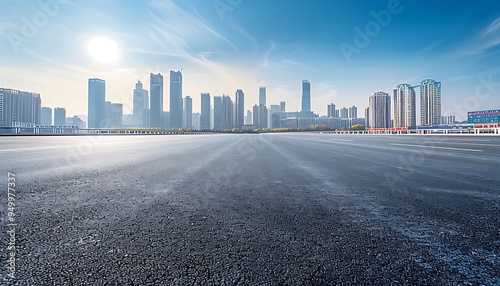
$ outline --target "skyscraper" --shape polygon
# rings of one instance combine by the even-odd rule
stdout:
[[[143,114],[144,110],[149,108],[149,98],[148,91],[144,89],[143,90],[143,85],[141,81],[138,81],[135,86],[135,88],[133,92],[133,115],[135,122],[136,125],[142,125]]]
[[[105,101],[105,118],[104,122],[105,122],[102,128],[110,128],[113,126],[112,115],[112,103],[109,101]]]
[[[262,104],[258,105],[254,105],[253,110],[253,125],[259,128],[268,128],[268,110],[266,106]]]
[[[267,124],[267,128],[271,128],[275,127],[273,125],[272,119],[275,113],[281,112],[280,111],[280,105],[270,105],[268,111]]]
[[[54,126],[65,126],[66,124],[66,109],[64,108],[54,108]]]
[[[193,120],[192,103],[192,99],[190,96],[186,96],[184,99],[184,124],[183,128],[187,128],[185,129],[191,128],[192,130],[193,126]]]
[[[53,113],[52,108],[48,107],[42,107],[41,112],[41,124],[39,125],[46,126],[52,126],[52,120],[53,116],[52,111]]]
[[[416,96],[414,88],[408,84],[400,84],[395,88],[393,92],[394,116],[394,127],[401,127],[416,128]]]
[[[193,129],[196,130],[200,130],[200,118],[201,114],[197,112],[195,113],[193,113],[192,118]]]
[[[182,116],[183,112],[182,91],[182,71],[170,71],[170,128],[182,128]]]
[[[222,112],[222,100],[221,96],[214,96],[214,118],[213,116],[214,124],[214,130],[221,130],[221,120]]]
[[[112,127],[117,128],[121,128],[123,125],[123,104],[119,103],[111,103],[111,117]]]
[[[91,78],[88,82],[88,128],[101,128],[105,127],[106,123],[105,112],[105,81],[101,79],[95,78]]]
[[[258,113],[259,119],[259,127],[262,128],[268,128],[268,121],[269,113],[267,108],[265,105],[261,104],[260,106],[259,104],[259,115]]]
[[[365,128],[369,128],[370,124],[370,116],[369,109],[371,108],[367,107],[365,110]]]
[[[0,88],[0,126],[11,126],[14,124],[40,125],[41,121],[41,99],[39,93],[34,93],[11,89]]]
[[[348,118],[351,119],[356,119],[357,117],[357,107],[355,106],[351,106],[353,107],[349,107],[348,112]]]
[[[262,104],[266,106],[266,88],[265,86],[261,86],[260,88],[259,86],[259,105]]]
[[[245,118],[245,124],[251,125],[253,121],[252,112],[251,110],[247,110]]]
[[[240,89],[239,88],[236,92],[236,127],[240,129],[240,131],[243,127],[244,123],[245,110],[244,105],[244,92]]]
[[[163,111],[162,114],[162,127],[165,131],[166,130],[170,129],[170,113],[167,111]]]
[[[369,120],[370,128],[389,128],[391,125],[391,109],[390,96],[385,92],[380,91],[373,94],[369,99],[369,114],[370,118]]]
[[[421,125],[437,125],[441,124],[441,83],[433,79],[423,79],[420,84],[420,99]]]
[[[347,119],[349,114],[348,109],[346,107],[342,107],[344,108],[340,109],[340,118],[342,118]]]
[[[40,94],[32,93],[33,103],[33,123],[36,125],[41,125],[41,99]]]
[[[222,96],[221,115],[221,125],[220,130],[230,130],[234,127],[233,122],[233,110],[234,106],[233,102],[229,96],[225,95]]]
[[[150,73],[150,109],[149,113],[150,115],[149,126],[153,128],[162,128],[164,124],[163,123],[163,77],[160,73],[156,74]]]
[[[34,114],[34,94],[33,94],[29,92],[20,91],[19,95],[17,97],[18,99],[16,111],[17,115],[17,122],[24,123],[31,123],[31,124],[35,123]]]
[[[310,86],[310,82],[306,80],[303,80],[302,83],[302,111],[303,113],[307,112],[311,112],[311,97]]]
[[[336,104],[332,103],[327,106],[327,116],[330,117],[335,117]]]
[[[210,128],[210,114],[211,110],[210,103],[210,94],[208,93],[202,93],[201,96],[201,102],[200,123],[200,128],[203,130],[209,130]]]
[[[143,112],[143,116],[142,125],[143,127],[148,128],[150,127],[150,109],[145,109]]]
[[[280,104],[280,112],[286,112],[286,103],[285,101],[281,101]]]

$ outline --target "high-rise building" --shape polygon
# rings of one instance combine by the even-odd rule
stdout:
[[[0,126],[12,126],[12,123],[16,121],[14,118],[16,114],[15,109],[15,102],[18,100],[15,100],[19,91],[8,89],[0,88]]]
[[[340,109],[340,118],[342,118],[346,119],[350,116],[348,116],[349,114],[348,109],[346,107],[342,107],[344,108]]]
[[[210,130],[214,130],[214,109],[212,105],[211,104],[210,115]],[[201,114],[200,115],[201,117]]]
[[[196,130],[200,130],[200,122],[201,114],[198,112],[194,113],[193,113],[192,117],[193,129]]]
[[[64,108],[54,108],[54,126],[66,126],[66,109]]]
[[[365,128],[369,128],[370,124],[370,117],[369,108],[368,106],[365,110]]]
[[[286,103],[285,101],[281,101],[280,104],[280,112],[286,112]]]
[[[420,84],[420,99],[421,125],[437,125],[441,124],[441,83],[433,79],[423,79]]]
[[[184,99],[184,124],[183,128],[189,129],[188,128],[192,129],[193,128],[193,124],[192,117],[193,119],[192,104],[192,99],[190,96],[186,96]]]
[[[390,97],[388,93],[380,91],[373,94],[369,99],[369,128],[391,128],[391,106]]]
[[[259,124],[260,128],[268,128],[268,110],[266,106],[264,105],[259,105]]]
[[[245,109],[244,106],[244,94],[242,90],[238,89],[236,92],[236,114],[235,112],[236,120],[236,128],[242,129],[244,124]]]
[[[414,88],[409,84],[400,84],[394,89],[393,94],[393,108],[394,112],[393,117],[394,121],[393,126],[398,127],[416,128],[416,96]]]
[[[90,78],[88,82],[88,128],[104,128],[106,125],[105,102],[105,81],[101,79],[95,78]]]
[[[332,103],[327,106],[327,116],[330,117],[335,117],[336,104]]]
[[[147,90],[143,89],[143,85],[141,81],[138,80],[138,81],[135,86],[135,88],[133,92],[133,115],[135,119],[135,125],[142,125],[143,113],[144,110],[149,108],[149,95]]]
[[[257,126],[259,128],[268,128],[268,110],[266,106],[262,104],[258,105],[254,105],[253,110],[253,125]]]
[[[123,125],[123,104],[119,103],[111,103],[111,117],[112,127],[117,128],[121,128]]]
[[[39,125],[41,118],[41,102],[40,95],[35,93],[20,91],[18,96],[17,109],[17,122],[24,123]]]
[[[211,125],[210,122],[210,116],[211,110],[210,101],[210,94],[208,93],[202,93],[201,96],[201,102],[200,123],[200,128],[203,130],[209,130]]]
[[[245,124],[247,125],[251,125],[253,121],[252,115],[252,111],[251,110],[247,110],[245,118]]]
[[[267,126],[268,128],[272,128],[274,127],[272,123],[272,119],[274,114],[280,112],[280,105],[270,105],[268,110],[268,114],[267,121],[268,119]]]
[[[36,125],[41,125],[41,99],[40,94],[32,93],[33,105],[33,110],[32,108],[33,114],[33,123]]]
[[[303,80],[302,83],[302,111],[303,113],[307,112],[311,112],[311,99],[310,82],[306,80]]]
[[[253,117],[253,125],[257,127],[259,127],[259,120],[260,122],[259,115],[259,107],[260,105],[255,104],[253,107],[253,113],[252,111]]]
[[[0,126],[13,126],[14,124],[29,125],[40,125],[41,121],[41,99],[38,93],[27,92],[18,90],[0,88]]]
[[[162,116],[163,116],[163,77],[160,73],[156,74],[150,73],[150,105],[149,110],[150,108],[149,115],[150,113],[149,127],[154,128],[162,128],[164,124]]]
[[[259,86],[259,105],[262,104],[266,106],[266,96],[267,98],[266,92],[266,88],[265,86],[261,86],[260,88]]]
[[[225,95],[222,96],[221,113],[221,125],[220,130],[230,130],[234,127],[233,123],[234,111],[233,113],[234,106],[233,102],[229,96]]]
[[[110,128],[113,126],[112,115],[112,103],[109,101],[105,101],[105,118],[104,123],[105,121],[103,128]]]
[[[170,128],[182,128],[182,116],[183,112],[182,91],[182,71],[170,71]]]
[[[52,126],[52,122],[53,114],[52,108],[48,107],[42,107],[41,112],[41,124],[39,125],[46,126]]]
[[[213,114],[214,130],[222,130],[221,127],[222,106],[222,97],[220,96],[214,96],[214,110]]]
[[[41,99],[39,93],[34,93],[11,89],[0,88],[0,126],[13,126],[14,124],[29,125],[40,125],[41,121]]]
[[[148,128],[150,127],[150,109],[145,109],[143,112],[143,116],[142,125],[143,127]]]
[[[162,129],[166,130],[170,129],[170,113],[167,111],[163,111],[162,114]]]
[[[350,119],[354,119],[358,118],[357,115],[357,107],[355,106],[353,106],[349,108],[348,113],[348,118]]]

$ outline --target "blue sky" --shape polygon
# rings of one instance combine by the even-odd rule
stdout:
[[[69,115],[87,113],[87,78],[101,77],[107,81],[107,100],[124,103],[125,112],[131,110],[132,89],[138,78],[149,87],[149,72],[162,73],[167,83],[169,69],[184,69],[184,94],[193,97],[194,111],[199,111],[200,93],[208,92],[212,95],[228,94],[234,97],[236,89],[244,89],[247,110],[257,101],[259,85],[268,87],[268,105],[286,101],[288,110],[300,110],[301,80],[311,80],[313,111],[325,115],[327,103],[333,102],[339,107],[357,105],[360,111],[368,106],[368,96],[377,91],[389,92],[401,82],[415,84],[425,78],[434,78],[443,82],[443,114],[453,114],[465,119],[462,110],[500,108],[500,2],[496,1],[358,0],[296,1],[274,0],[178,0],[123,1],[113,0],[52,0],[32,1],[2,0],[0,6],[0,86],[42,93],[43,106],[66,107]],[[88,53],[88,45],[95,37],[107,37],[118,44],[119,58],[111,63],[99,62]],[[358,29],[365,33],[367,28],[370,35],[360,46],[355,40]],[[353,47],[356,51],[346,57],[341,45]],[[164,95],[164,108],[168,111],[168,83]],[[374,14],[384,15],[378,23]],[[50,3],[45,10],[40,3]]]

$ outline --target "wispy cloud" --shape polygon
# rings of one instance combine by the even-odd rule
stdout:
[[[270,67],[272,63],[272,60],[271,55],[273,51],[276,47],[276,43],[272,41],[270,47],[264,55],[263,60],[261,67],[266,68]]]
[[[497,18],[485,28],[478,33],[478,34],[468,41],[467,46],[466,44],[465,52],[471,54],[480,54],[487,50],[500,45],[500,17]]]
[[[282,59],[281,62],[285,64],[293,65],[298,66],[303,66],[303,64],[297,61],[290,59],[285,58],[287,59]]]
[[[488,36],[488,35],[498,31],[500,28],[500,17],[499,17],[491,23],[485,30],[484,32],[484,36]]]
[[[225,37],[214,28],[210,24],[207,20],[194,10],[192,14],[178,7],[171,1],[161,1],[155,0],[150,2],[152,9],[149,9],[149,13],[153,18],[153,23],[148,25],[153,31],[158,32],[162,37],[161,41],[168,40],[169,42],[163,44],[171,45],[180,52],[193,50],[200,46],[217,48],[220,44],[227,45],[234,48],[234,44]]]

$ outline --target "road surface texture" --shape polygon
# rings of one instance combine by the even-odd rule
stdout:
[[[0,137],[2,190],[7,190],[7,172],[15,173],[15,258],[15,279],[6,276],[8,261],[7,193],[2,191],[2,285],[481,285],[500,285],[500,137],[477,136],[390,136],[310,134],[230,134],[224,135],[120,136],[84,137]]]

